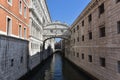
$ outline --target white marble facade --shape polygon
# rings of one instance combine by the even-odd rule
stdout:
[[[42,50],[43,40],[44,40],[43,35],[43,28],[49,23],[51,23],[50,15],[49,14],[45,0],[31,0],[30,5],[30,40],[29,38],[30,42],[29,46],[30,60],[30,67],[31,69],[35,67],[35,66],[39,64],[40,58],[39,52],[43,51]],[[54,47],[53,43],[52,45],[51,42],[54,43],[54,39],[52,40],[48,40],[46,43],[46,50],[47,48],[50,44],[51,44],[51,45],[53,49]]]

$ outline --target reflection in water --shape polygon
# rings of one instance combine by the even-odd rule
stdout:
[[[81,72],[81,73],[73,67],[72,67],[70,63],[63,59],[61,57],[59,54],[55,54],[52,56],[54,57],[48,60],[47,61],[40,69],[39,71],[30,77],[28,77],[30,78],[26,80],[93,80],[88,77],[88,76]]]

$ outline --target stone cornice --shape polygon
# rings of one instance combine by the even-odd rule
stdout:
[[[46,0],[45,0],[46,8],[47,9],[50,20],[52,22],[50,14],[48,7]]]
[[[41,5],[40,5],[42,9],[44,15],[47,20],[47,22],[49,22],[48,18],[46,14],[46,10],[47,11],[50,21],[51,24],[51,20],[49,12],[47,7],[46,0],[44,0],[44,4],[45,3],[44,5],[41,1],[43,0],[40,1],[40,0],[39,1]],[[45,6],[45,10],[44,8]],[[43,8],[43,6],[44,6],[44,7]]]
[[[60,25],[64,26],[69,27],[66,23],[57,22],[53,22],[51,23],[46,25],[46,27],[52,25]]]
[[[34,14],[34,15],[38,20],[38,21],[42,26],[42,23],[39,17],[39,15],[37,15],[36,11],[32,8],[30,8],[30,12],[31,10],[32,14]],[[30,17],[31,19],[31,16]]]
[[[88,14],[89,14],[92,9],[93,11],[93,7],[94,8],[100,3],[98,2],[102,0],[93,0],[90,2],[89,3],[87,6],[77,18],[73,23],[71,26],[72,29],[80,20],[81,20]]]

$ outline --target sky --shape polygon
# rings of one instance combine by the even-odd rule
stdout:
[[[45,0],[47,1],[47,5],[50,13],[51,19],[53,21],[59,21],[65,23],[67,23],[69,26],[72,25],[72,24],[75,20],[80,14],[88,4],[91,0]],[[61,39],[57,39],[57,43],[59,40]]]
[[[47,2],[48,7],[52,21],[60,21],[64,23],[68,23],[66,24],[71,25],[83,10],[91,0],[46,0]]]

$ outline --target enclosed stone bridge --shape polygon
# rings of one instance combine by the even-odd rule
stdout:
[[[43,51],[45,48],[45,42],[50,39],[55,38],[57,38],[68,39],[70,35],[71,34],[69,30],[69,26],[67,24],[59,22],[54,22],[52,23],[51,23],[45,26],[44,29],[44,36],[43,34],[44,38],[43,45]]]

